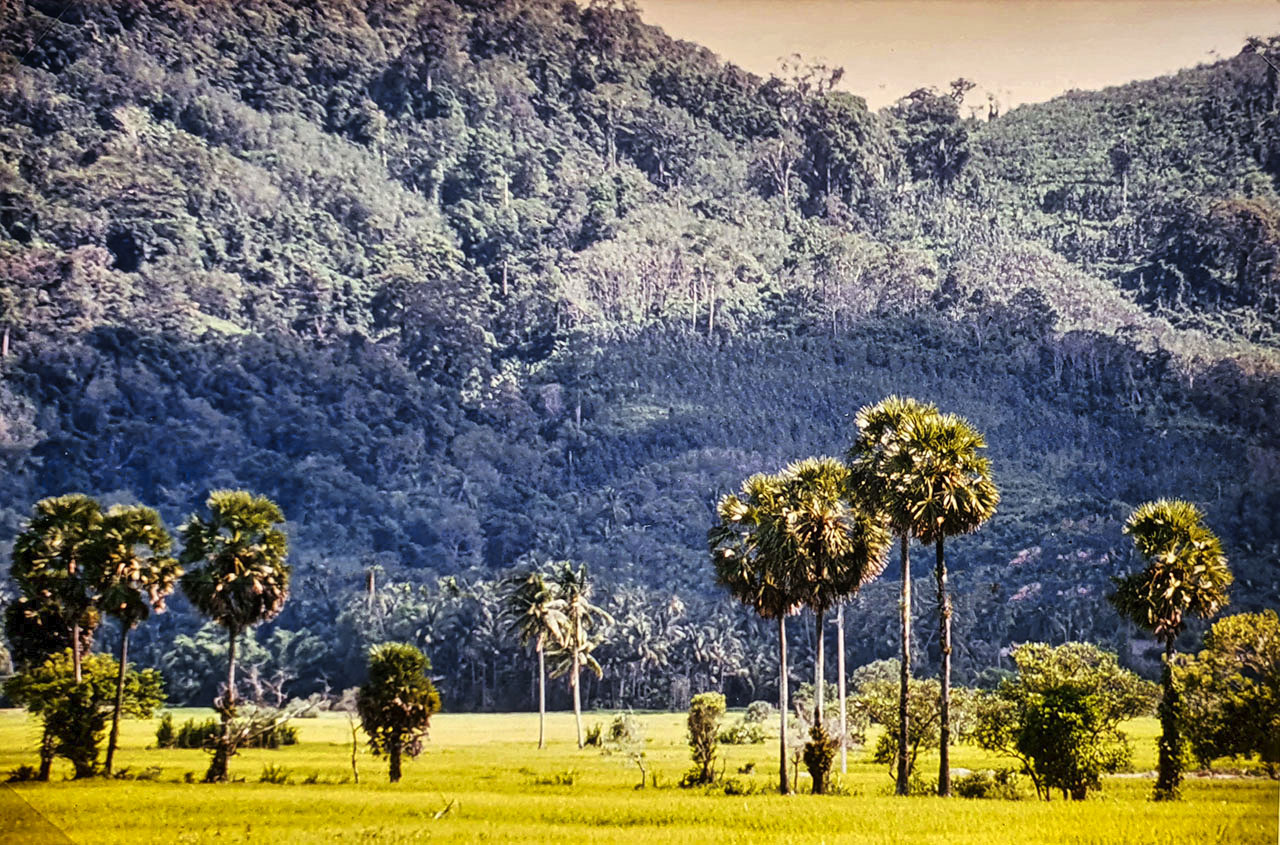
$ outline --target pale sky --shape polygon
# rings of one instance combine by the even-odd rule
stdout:
[[[915,89],[932,85],[942,88],[961,75],[979,84],[967,102],[985,105],[986,91],[995,94],[1005,111],[1019,103],[1043,101],[1072,88],[1090,90],[1161,75],[1238,54],[1246,36],[1280,34],[1280,0],[638,0],[644,19],[677,38],[700,43],[736,64],[764,77],[777,69],[779,58],[795,53],[847,69],[841,87],[865,98],[872,109],[880,108]]]

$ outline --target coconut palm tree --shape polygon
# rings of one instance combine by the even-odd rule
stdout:
[[[121,635],[116,695],[103,772],[109,777],[112,773],[114,753],[117,746],[119,723],[124,697],[129,634],[133,627],[148,616],[151,610],[164,612],[166,598],[173,590],[182,571],[175,558],[168,554],[172,546],[172,538],[154,509],[142,506],[113,506],[104,516],[102,528],[102,556],[108,580],[101,603],[103,611],[117,619],[121,627]]]
[[[26,527],[14,540],[11,573],[32,613],[57,622],[65,632],[72,650],[74,682],[79,685],[82,678],[81,665],[86,633],[97,627],[100,619],[100,602],[107,578],[102,562],[101,540],[103,516],[98,501],[84,494],[71,494],[39,500]]]
[[[545,655],[547,644],[560,642],[568,622],[563,601],[557,594],[555,582],[548,580],[543,574],[533,571],[513,576],[506,582],[507,594],[506,607],[510,630],[525,648],[532,647],[537,656],[539,673],[538,688],[539,712],[539,728],[538,749],[545,747],[545,716],[546,706],[545,683],[546,674]]]
[[[1143,570],[1115,579],[1117,590],[1109,598],[1120,614],[1161,639],[1165,647],[1160,712],[1162,734],[1158,745],[1159,769],[1155,792],[1156,800],[1176,799],[1181,778],[1181,739],[1177,730],[1180,706],[1172,672],[1175,640],[1184,628],[1187,615],[1210,618],[1228,603],[1228,589],[1233,579],[1218,537],[1203,524],[1203,513],[1193,504],[1180,500],[1163,499],[1141,505],[1129,517],[1123,530],[1133,537],[1138,553],[1148,564]]]
[[[911,507],[910,518],[922,543],[935,543],[940,653],[940,759],[937,791],[940,796],[950,796],[949,750],[950,736],[951,601],[947,586],[947,572],[944,553],[944,538],[973,532],[994,515],[1000,494],[991,479],[989,461],[979,453],[986,445],[983,436],[964,418],[951,414],[922,415],[909,428],[909,454],[914,462],[903,487]]]
[[[909,487],[915,461],[910,446],[913,427],[926,417],[939,415],[936,407],[910,398],[891,396],[876,404],[860,408],[855,419],[857,434],[846,458],[850,471],[850,490],[852,495],[883,512],[900,541],[902,569],[900,608],[901,620],[901,654],[896,794],[905,796],[909,790],[908,745],[908,693],[910,677],[911,595],[909,556],[910,539],[919,533],[920,526],[914,518],[915,504],[919,499]]]
[[[552,675],[569,674],[574,709],[578,749],[584,746],[581,715],[580,673],[584,665],[600,678],[604,671],[591,653],[601,640],[591,636],[592,629],[600,625],[613,623],[613,619],[608,612],[590,602],[593,590],[585,563],[575,570],[571,562],[561,561],[552,565],[552,577],[565,620],[556,643],[559,662]]]
[[[180,560],[186,570],[180,581],[183,591],[196,609],[225,628],[228,634],[228,666],[225,698],[216,705],[222,715],[223,735],[204,780],[211,782],[226,781],[228,759],[235,751],[230,747],[230,721],[235,711],[236,640],[241,631],[277,616],[288,596],[290,568],[285,562],[288,540],[278,526],[285,520],[278,506],[268,498],[240,490],[219,490],[211,493],[206,504],[210,516],[192,515],[182,530],[184,547]]]
[[[763,618],[777,620],[779,633],[780,793],[789,794],[787,742],[788,684],[786,617],[801,605],[803,598],[794,558],[775,537],[780,530],[783,506],[781,477],[758,473],[746,479],[738,494],[724,496],[717,505],[718,522],[708,531],[708,542],[718,583],[727,588],[734,597],[751,608]]]

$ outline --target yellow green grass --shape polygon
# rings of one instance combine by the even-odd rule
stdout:
[[[386,763],[361,751],[359,785],[350,782],[350,734],[345,716],[331,713],[300,721],[301,744],[283,750],[249,750],[232,759],[232,776],[245,782],[214,786],[183,782],[188,774],[198,780],[208,760],[202,751],[153,749],[154,723],[126,722],[118,762],[132,773],[158,766],[158,780],[69,781],[69,769],[55,769],[54,782],[13,784],[0,807],[0,842],[18,841],[16,795],[76,843],[584,842],[601,843],[976,843],[1275,843],[1277,834],[1278,783],[1261,778],[1189,778],[1181,803],[1149,802],[1152,781],[1145,777],[1109,777],[1100,794],[1083,803],[892,797],[887,771],[856,751],[843,782],[847,795],[828,796],[763,794],[732,796],[675,787],[688,762],[681,714],[638,714],[647,734],[646,755],[660,786],[636,789],[640,772],[626,756],[575,747],[571,714],[549,715],[549,748],[536,750],[537,714],[442,714],[435,717],[426,753],[406,763],[404,781],[388,785]],[[776,784],[776,744],[722,747],[726,774],[768,789]],[[35,762],[36,727],[21,711],[0,711],[0,771]],[[1136,743],[1135,769],[1154,768],[1156,723],[1141,719],[1128,727]],[[980,768],[1000,765],[1000,760],[963,745],[952,754],[956,767]],[[287,785],[257,782],[268,763],[289,770]],[[175,721],[208,716],[208,711],[175,711]],[[586,723],[608,722],[612,713],[587,714]],[[737,773],[752,762],[754,773]]]

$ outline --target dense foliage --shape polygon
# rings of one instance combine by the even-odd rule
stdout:
[[[800,62],[763,81],[646,25],[624,4],[340,0],[312,3],[21,2],[6,4],[0,27],[0,539],[16,537],[34,501],[79,490],[108,504],[146,502],[177,526],[216,488],[247,488],[271,497],[289,523],[293,600],[255,635],[240,634],[245,659],[296,694],[359,684],[368,645],[392,638],[428,647],[453,708],[533,706],[533,660],[503,633],[499,585],[508,568],[567,558],[588,563],[615,624],[595,654],[606,680],[584,677],[585,704],[664,704],[715,687],[740,704],[776,692],[775,628],[734,611],[715,592],[702,543],[718,497],[746,476],[847,446],[854,409],[898,391],[963,414],[986,435],[1003,502],[981,534],[949,543],[958,680],[1006,663],[1010,642],[1103,641],[1140,665],[1150,645],[1105,608],[1109,578],[1133,567],[1122,521],[1136,503],[1167,494],[1195,497],[1233,558],[1236,607],[1256,611],[1279,589],[1280,401],[1274,342],[1275,80],[1263,59],[1274,45],[1174,77],[1022,108],[984,124],[964,118],[963,91],[916,93],[880,115],[834,85],[860,83]],[[174,654],[220,666],[227,656],[183,597],[131,636],[137,661],[162,667],[182,701],[209,701],[214,683]],[[847,637],[853,666],[894,654],[892,585],[873,583],[856,600]],[[61,649],[73,636],[29,615],[8,588],[6,614]],[[926,632],[913,659],[927,672],[940,662],[938,640]],[[810,624],[792,642],[796,667],[813,659]],[[387,576],[371,598],[361,592],[367,569]]]

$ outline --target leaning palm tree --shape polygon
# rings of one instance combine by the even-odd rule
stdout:
[[[1000,494],[991,479],[989,461],[979,452],[987,446],[982,434],[963,418],[953,414],[923,415],[910,426],[909,454],[913,464],[903,486],[911,506],[911,522],[917,526],[917,535],[922,542],[936,544],[935,576],[937,583],[940,653],[940,759],[937,791],[940,796],[950,796],[950,772],[949,761],[950,727],[951,609],[944,552],[944,538],[973,532],[994,515]]]
[[[579,750],[584,746],[581,715],[580,673],[584,666],[594,672],[598,678],[603,676],[603,669],[591,653],[600,643],[600,639],[591,635],[593,629],[600,625],[613,623],[613,618],[604,610],[591,603],[592,587],[585,563],[575,570],[571,562],[561,561],[553,565],[553,579],[565,619],[556,642],[558,663],[552,675],[569,675],[572,693],[578,744]]]
[[[908,692],[910,676],[911,596],[909,545],[911,537],[920,533],[921,527],[915,517],[915,503],[920,498],[910,490],[911,474],[914,468],[911,441],[914,427],[925,418],[938,415],[937,407],[909,398],[891,396],[874,405],[862,407],[856,415],[857,436],[846,457],[850,470],[850,490],[852,495],[884,513],[900,541],[902,569],[900,608],[901,622],[901,653],[896,794],[907,795],[909,790],[908,752]]]
[[[172,546],[172,538],[154,509],[142,506],[114,506],[108,510],[103,519],[102,544],[103,563],[109,578],[102,600],[102,610],[120,621],[121,635],[116,695],[103,772],[107,777],[112,774],[114,754],[118,741],[119,721],[123,704],[129,635],[133,627],[148,616],[151,610],[164,612],[166,598],[173,590],[182,571],[176,560],[168,554]]]
[[[233,753],[230,722],[235,713],[236,683],[236,639],[242,631],[277,616],[288,596],[290,568],[286,563],[287,541],[284,532],[277,527],[285,521],[279,507],[269,499],[240,490],[221,490],[212,492],[207,500],[208,518],[193,514],[182,530],[184,547],[180,560],[187,570],[181,580],[182,590],[197,610],[228,630],[228,666],[225,698],[216,705],[222,716],[223,734],[204,780],[218,783],[227,779],[227,761]]]
[[[538,658],[539,750],[545,747],[545,717],[546,707],[545,684],[546,674],[545,655],[547,644],[560,642],[568,622],[564,609],[564,603],[557,593],[555,582],[548,580],[543,574],[533,571],[513,576],[507,581],[506,609],[510,630],[525,648],[532,647]]]
[[[1178,728],[1180,706],[1172,672],[1175,640],[1184,628],[1187,614],[1209,619],[1228,603],[1227,591],[1233,579],[1218,537],[1203,524],[1203,515],[1196,506],[1186,501],[1164,499],[1140,505],[1129,517],[1123,530],[1133,536],[1138,553],[1148,564],[1142,571],[1115,579],[1117,590],[1109,598],[1121,615],[1154,634],[1165,646],[1160,713],[1162,733],[1158,746],[1159,768],[1155,792],[1156,800],[1176,799],[1181,778],[1181,741]]]
[[[724,496],[717,505],[718,522],[708,531],[708,542],[718,583],[727,588],[734,597],[751,608],[763,618],[777,620],[779,633],[780,793],[789,794],[787,741],[788,685],[786,616],[798,608],[803,600],[793,556],[788,554],[776,537],[782,520],[782,482],[779,476],[758,473],[744,480],[739,494]]]

